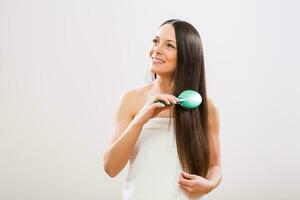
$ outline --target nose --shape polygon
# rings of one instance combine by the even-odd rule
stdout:
[[[161,45],[159,44],[158,44],[153,47],[153,51],[160,54],[162,53]]]

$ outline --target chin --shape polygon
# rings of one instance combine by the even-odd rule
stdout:
[[[155,64],[151,62],[150,63],[149,67],[151,71],[152,72],[158,74],[171,73],[175,70],[173,66],[169,66],[171,65],[165,63],[163,64]]]
[[[161,67],[157,66],[155,66],[151,65],[150,68],[151,72],[158,74],[163,73],[164,72]]]

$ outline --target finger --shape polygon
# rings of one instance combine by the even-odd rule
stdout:
[[[160,100],[166,103],[166,105],[170,105],[171,104],[169,100],[167,100],[169,99],[163,96],[157,96],[154,101],[155,102],[159,101]]]
[[[163,97],[167,98],[170,103],[173,104],[178,104],[176,103],[180,100],[178,98],[173,95],[166,94],[162,94],[163,96]]]
[[[174,104],[178,104],[176,103],[180,100],[178,98],[173,95],[168,95],[170,99],[171,97],[173,105]]]
[[[192,187],[196,184],[194,182],[190,180],[183,179],[179,181],[179,184],[184,186],[191,187]]]
[[[166,105],[160,102],[157,102],[152,105],[152,106],[156,108],[165,108],[166,106]]]
[[[182,174],[184,178],[189,179],[195,179],[198,177],[196,175],[190,174],[183,171]]]
[[[170,104],[175,104],[179,101],[175,96],[167,94],[163,94],[165,98],[166,97],[169,101],[170,102],[172,103]]]
[[[172,103],[170,101],[167,97],[163,96],[158,97],[160,98],[166,103],[169,105]]]
[[[192,196],[192,192],[193,190],[189,187],[182,185],[180,185],[180,189],[181,187],[183,191],[190,197]]]
[[[190,187],[194,185],[192,184],[194,184],[192,180],[188,179],[186,179],[181,175],[180,174],[179,182],[178,183],[182,185]]]
[[[165,106],[169,105],[164,101],[159,99],[155,100],[154,99],[153,103],[160,103],[165,105]]]

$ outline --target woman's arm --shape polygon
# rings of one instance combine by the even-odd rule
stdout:
[[[145,103],[145,105],[139,110],[136,104],[139,102],[136,100],[141,98],[141,93],[137,92],[134,90],[126,93],[122,96],[120,103],[118,107],[115,122],[115,127],[114,136],[111,141],[109,148],[105,151],[104,158],[104,168],[107,174],[112,177],[116,176],[126,165],[133,151],[144,124],[154,117],[162,111],[166,110],[171,108],[171,106],[165,106],[164,104],[157,102],[158,103],[153,103],[154,100],[162,100],[168,102],[176,103],[176,97],[166,94],[160,94],[155,96]]]
[[[132,112],[133,104],[132,106],[133,100],[133,91],[130,91],[123,94],[120,100],[119,106],[118,106],[116,115],[114,127],[115,127],[114,133],[110,143],[104,154],[104,168],[107,174],[112,177],[116,176],[126,165],[134,148],[136,142],[142,129],[143,125],[133,120],[133,110]]]
[[[209,190],[213,190],[214,189],[220,184],[222,177],[221,167],[216,165],[217,166],[211,166],[208,171],[207,179],[211,182],[211,189]]]
[[[212,185],[212,189],[216,188],[220,183],[222,178],[221,164],[220,159],[220,141],[219,137],[220,125],[220,118],[219,113],[217,109],[214,104],[210,101],[208,108],[209,117],[208,118],[208,122],[209,130],[208,135],[209,133],[210,153],[210,165],[207,176],[206,178],[211,181]]]

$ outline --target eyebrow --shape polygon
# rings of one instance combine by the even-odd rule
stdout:
[[[169,41],[174,42],[176,45],[176,42],[172,40],[166,40]],[[161,38],[160,37],[156,35],[155,37],[157,38]]]

